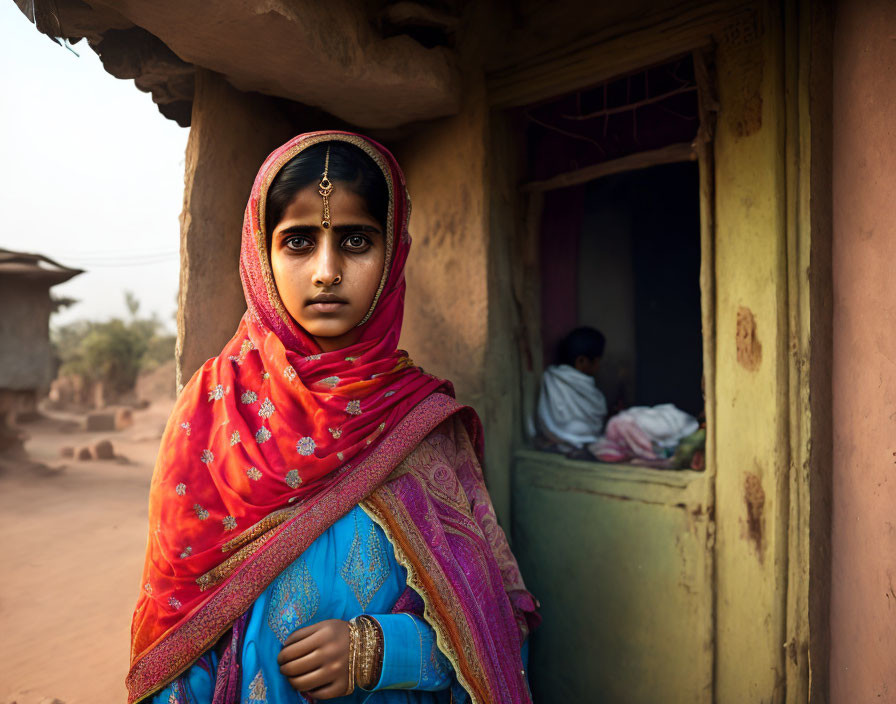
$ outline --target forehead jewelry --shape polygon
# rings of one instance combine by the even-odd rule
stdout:
[[[333,186],[328,177],[328,173],[330,153],[330,148],[328,145],[325,160],[325,166],[319,186],[319,192],[323,200],[323,215],[321,224],[324,229],[330,228],[330,220],[329,197],[333,190]]]

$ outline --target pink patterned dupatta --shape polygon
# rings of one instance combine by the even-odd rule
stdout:
[[[474,702],[529,702],[529,693],[520,657],[520,647],[530,630],[540,623],[535,598],[526,590],[504,533],[498,524],[481,472],[481,447],[473,447],[481,437],[479,419],[469,407],[458,407],[455,414],[430,433],[381,485],[361,505],[383,529],[393,545],[398,560],[407,568],[409,585],[423,598],[425,618],[436,631],[438,645],[453,664],[457,677]]]
[[[337,519],[359,504],[383,527],[425,608],[425,614],[464,687],[476,702],[529,702],[519,654],[521,639],[538,616],[492,509],[481,474],[481,426],[475,413],[454,401],[450,383],[424,373],[397,347],[403,313],[405,264],[410,246],[407,225],[410,205],[402,173],[391,154],[375,142],[348,132],[302,134],[275,151],[260,169],[247,206],[239,267],[249,308],[232,340],[197,372],[180,395],[164,435],[150,491],[150,532],[141,591],[132,625],[131,668],[127,678],[130,703],[144,699],[174,679],[227,632],[267,586]],[[324,140],[344,140],[364,150],[383,171],[390,195],[386,232],[386,263],[378,290],[356,345],[325,354],[286,312],[272,279],[266,246],[264,215],[267,190],[280,168],[306,147]]]

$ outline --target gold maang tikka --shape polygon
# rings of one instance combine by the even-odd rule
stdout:
[[[323,200],[323,210],[322,227],[327,230],[330,226],[330,219],[329,198],[333,189],[333,185],[329,179],[328,175],[330,152],[330,147],[328,145],[325,160],[325,166],[321,180],[319,184],[319,192]]]

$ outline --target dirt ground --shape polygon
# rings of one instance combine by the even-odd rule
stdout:
[[[124,680],[128,664],[130,616],[137,597],[147,534],[146,515],[148,488],[162,430],[173,401],[156,400],[147,410],[134,411],[134,425],[122,431],[99,433],[84,432],[82,417],[57,413],[23,427],[31,437],[25,445],[30,458],[47,466],[43,469],[0,461],[0,530],[4,568],[0,586],[0,701],[4,704],[64,704],[125,702]],[[59,456],[62,446],[91,446],[103,438],[112,441],[118,459],[80,461]]]

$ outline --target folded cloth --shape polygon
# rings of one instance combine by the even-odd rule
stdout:
[[[621,412],[608,421],[605,436],[589,444],[588,449],[599,460],[605,462],[620,462],[634,459],[645,460],[660,460],[670,457],[681,440],[695,432],[699,427],[697,420],[692,416],[677,408],[672,404],[662,404],[654,407],[633,407]]]
[[[597,387],[593,378],[569,365],[551,365],[544,371],[536,417],[538,429],[553,442],[566,444],[578,448],[594,442],[600,437],[607,413],[606,399]]]

